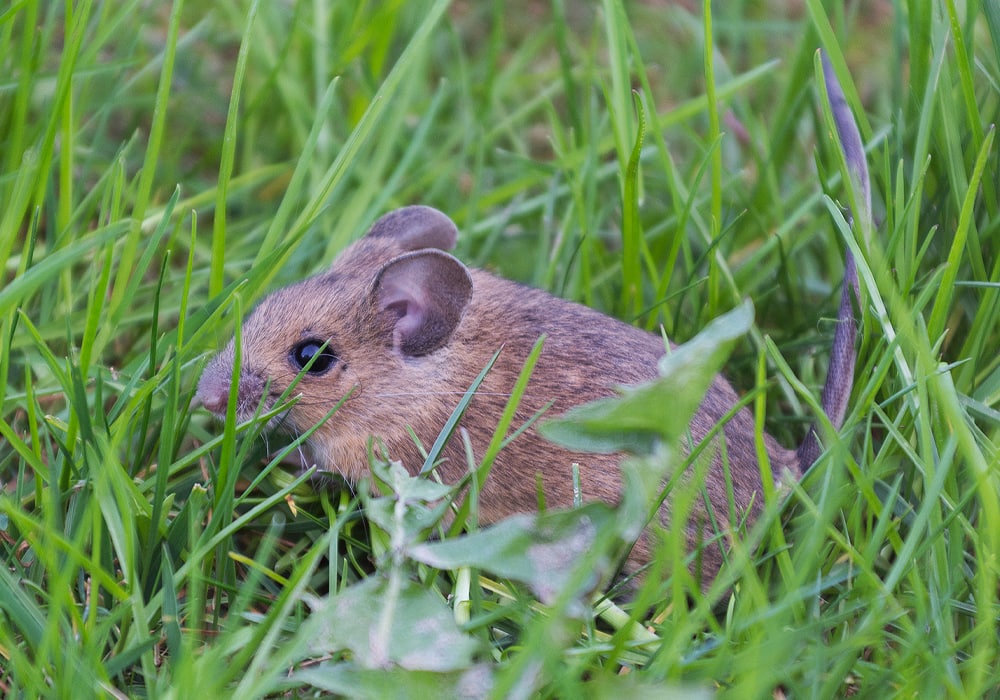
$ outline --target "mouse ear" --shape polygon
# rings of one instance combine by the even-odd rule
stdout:
[[[393,346],[398,352],[413,356],[425,355],[445,345],[459,323],[472,295],[472,279],[467,269],[459,260],[444,252],[428,249],[402,255],[386,263],[377,274],[374,283],[373,296],[379,310],[395,315]]]
[[[398,209],[383,215],[373,225],[365,237],[386,238],[394,240],[405,250],[418,250],[428,248],[443,250],[451,250],[457,241],[458,231],[456,226],[448,216],[437,210],[428,206],[416,205]]]

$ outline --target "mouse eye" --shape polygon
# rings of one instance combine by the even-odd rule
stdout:
[[[317,339],[307,339],[293,347],[290,354],[290,358],[294,366],[301,370],[312,360],[312,364],[309,366],[308,373],[314,375],[321,375],[325,373],[336,364],[338,358],[328,346],[324,348],[324,341]]]

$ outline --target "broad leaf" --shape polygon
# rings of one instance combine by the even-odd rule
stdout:
[[[752,303],[748,302],[717,318],[689,342],[675,348],[661,359],[658,367],[660,378],[639,386],[619,388],[622,396],[595,401],[567,411],[562,417],[547,421],[540,426],[540,432],[549,440],[572,449],[601,453],[626,452],[642,455],[651,454],[660,440],[672,443],[684,435],[691,419],[731,350],[733,343],[751,328],[753,316]]]
[[[480,648],[478,642],[459,629],[451,611],[442,599],[405,577],[387,578],[375,575],[329,598],[314,611],[308,624],[313,625],[311,651],[315,656],[349,649],[357,664],[365,668],[382,669],[397,667],[411,670],[446,672],[463,670],[471,667],[473,654]]]
[[[579,508],[536,515],[519,515],[508,518],[492,526],[465,536],[414,546],[409,553],[413,559],[440,569],[474,567],[528,585],[539,599],[549,604],[570,585],[577,585],[575,593],[582,595],[596,589],[608,576],[614,563],[612,542],[617,542],[616,511],[605,504],[593,503]]]

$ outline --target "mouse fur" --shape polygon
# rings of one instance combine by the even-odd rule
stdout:
[[[244,322],[237,420],[250,420],[268,388],[264,407],[269,410],[301,370],[291,356],[303,341],[325,342],[336,360],[323,374],[304,373],[294,391],[300,397],[281,419],[282,427],[297,435],[319,422],[340,398],[351,392],[346,402],[309,440],[319,467],[356,482],[368,471],[367,442],[375,435],[391,457],[415,473],[425,461],[406,428],[410,427],[425,447],[433,443],[463,394],[499,348],[503,350],[461,420],[478,459],[486,449],[524,363],[539,337],[545,335],[544,345],[513,423],[518,426],[551,401],[548,415],[557,415],[576,405],[616,394],[615,387],[652,381],[665,349],[663,339],[586,307],[464,265],[441,248],[453,246],[458,232],[449,218],[434,209],[415,205],[392,212],[377,221],[368,234],[345,250],[328,272],[279,290],[262,301]],[[577,453],[552,445],[530,428],[501,451],[479,495],[479,518],[485,524],[537,508],[536,473],[540,473],[547,505],[565,508],[573,504],[573,463],[578,464],[584,499],[616,503],[620,495],[619,455]],[[754,518],[761,507],[761,477],[756,455],[753,414],[742,408],[723,428],[738,517]],[[204,406],[224,416],[235,352],[231,343],[205,369],[198,392]],[[727,380],[717,376],[690,424],[691,437],[698,444],[739,398]],[[704,485],[717,517],[730,511],[720,451],[716,450]],[[447,483],[458,481],[468,470],[461,440],[454,439],[446,446],[438,472]],[[799,475],[802,469],[796,453],[764,435],[773,473]],[[704,572],[713,575],[721,564],[721,551],[707,547],[703,557]],[[648,545],[643,539],[632,557],[637,566],[649,559]],[[708,537],[692,519],[689,536],[691,546]]]
[[[594,310],[464,264],[449,253],[457,241],[457,227],[445,214],[426,206],[410,206],[385,214],[365,235],[342,252],[329,271],[274,292],[258,305],[243,323],[237,420],[250,420],[261,402],[269,410],[300,372],[302,358],[319,353],[313,372],[305,372],[293,392],[299,399],[275,424],[296,435],[318,423],[345,394],[350,397],[308,440],[320,470],[339,473],[352,483],[368,473],[368,445],[373,436],[385,450],[385,457],[400,461],[413,474],[425,461],[408,430],[426,446],[432,445],[465,391],[498,350],[503,348],[461,420],[478,461],[487,447],[526,358],[541,335],[547,338],[513,423],[517,427],[552,401],[547,415],[557,415],[577,405],[616,394],[615,387],[642,383],[657,377],[657,360],[665,353],[664,339]],[[484,525],[537,508],[537,474],[549,507],[570,507],[574,501],[573,465],[578,463],[583,499],[618,503],[622,486],[618,465],[622,456],[572,452],[547,442],[531,427],[500,452],[479,497],[479,519]],[[752,521],[763,507],[753,414],[744,407],[725,424],[723,431],[736,512],[730,513],[729,494],[720,450],[714,447],[704,486],[717,523]],[[852,384],[855,356],[852,293],[858,293],[853,261],[849,256],[840,313],[823,404],[835,428],[841,426]],[[205,367],[197,395],[210,412],[225,416],[234,362],[233,341]],[[690,437],[698,444],[738,400],[737,393],[725,379],[717,375],[690,424]],[[767,433],[763,437],[775,479],[798,478],[821,453],[814,430],[797,451],[783,447]],[[834,78],[831,102],[851,171],[867,185],[867,172],[856,128]],[[449,484],[466,475],[467,463],[462,440],[452,439],[444,450],[438,474]],[[703,504],[685,524],[691,549],[713,536]],[[723,550],[713,544],[702,551],[700,577],[709,583],[723,563]],[[632,550],[628,570],[650,560],[649,540],[643,536]],[[660,508],[660,521],[669,526],[669,507]]]

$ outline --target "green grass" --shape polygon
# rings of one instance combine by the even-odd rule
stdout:
[[[0,12],[0,688],[8,696],[248,697],[328,691],[373,697],[476,695],[564,697],[701,693],[735,697],[978,697],[998,694],[1000,555],[1000,297],[1000,154],[993,129],[1000,116],[1000,12],[996,3],[808,0],[794,17],[781,1],[713,3],[711,16],[663,4],[386,2],[53,3],[24,0]],[[321,269],[382,212],[418,201],[450,213],[462,231],[458,256],[684,341],[750,297],[756,316],[726,364],[728,374],[784,445],[802,440],[825,372],[846,245],[858,256],[864,302],[859,364],[847,425],[826,456],[788,496],[770,498],[760,523],[734,539],[731,566],[705,595],[687,580],[679,536],[669,536],[633,602],[613,607],[586,594],[589,577],[647,505],[649,485],[636,468],[634,495],[617,514],[599,506],[550,518],[554,533],[572,536],[584,515],[600,525],[598,540],[544,592],[519,555],[536,535],[516,522],[498,532],[425,543],[438,515],[423,504],[448,491],[375,464],[384,496],[318,489],[280,461],[296,447],[221,425],[191,403],[201,366],[264,292]],[[852,234],[838,214],[847,197],[817,91],[814,56],[822,45],[838,68],[869,153],[877,226],[870,240]],[[690,489],[673,495],[677,514],[698,494]]]

